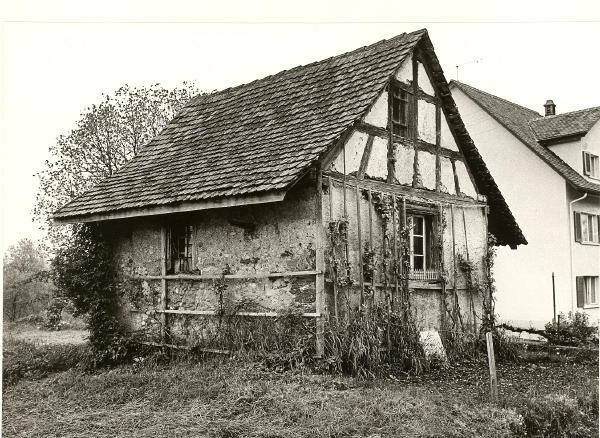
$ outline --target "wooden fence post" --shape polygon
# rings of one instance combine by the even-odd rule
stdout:
[[[497,402],[498,398],[498,387],[496,371],[494,351],[493,340],[492,333],[487,331],[486,336],[487,351],[490,379],[490,384],[491,398],[493,402]]]
[[[166,326],[167,322],[167,316],[165,312],[166,308],[167,294],[166,265],[167,253],[166,255],[167,247],[167,231],[166,226],[162,225],[161,228],[161,291],[160,299],[161,323],[161,329],[160,333],[161,337],[161,342],[166,342],[167,328]]]

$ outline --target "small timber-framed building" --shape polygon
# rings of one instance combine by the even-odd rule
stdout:
[[[460,261],[471,261],[477,279],[484,280],[489,230],[498,244],[513,247],[527,243],[462,122],[426,30],[401,35],[344,54],[282,72],[250,83],[192,99],[171,122],[120,171],[61,208],[54,217],[57,222],[102,222],[110,233],[125,284],[134,284],[137,299],[123,303],[132,328],[149,327],[151,315],[158,314],[161,333],[172,343],[201,343],[206,331],[191,330],[195,322],[215,316],[225,301],[242,317],[267,319],[291,311],[316,321],[318,351],[323,322],[359,305],[410,303],[422,330],[440,330],[449,306],[463,311],[465,324],[477,325],[481,312],[481,298],[470,293]],[[220,294],[215,293],[215,281],[225,282]]]

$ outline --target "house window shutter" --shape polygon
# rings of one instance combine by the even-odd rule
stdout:
[[[577,307],[579,308],[584,308],[585,298],[584,277],[576,277],[576,285]]]
[[[580,213],[576,212],[574,212],[574,227],[575,241],[577,242],[581,242],[582,238],[581,233],[581,220]]]
[[[586,153],[584,152],[582,152],[582,157],[583,169],[583,173],[584,175],[588,175],[588,172],[586,166]]]

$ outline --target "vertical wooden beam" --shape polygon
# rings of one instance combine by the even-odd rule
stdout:
[[[337,280],[337,276],[334,271],[334,266],[330,265],[330,273],[332,285],[333,292],[334,308],[334,316],[338,319],[338,301]],[[332,179],[328,175],[327,180],[328,180],[329,194],[328,198],[329,202],[329,221],[330,223],[334,222],[333,207],[333,192],[334,188]],[[331,242],[331,247],[332,255],[335,251],[335,247],[333,246],[333,242]],[[332,259],[333,262],[333,256]]]
[[[364,303],[364,287],[363,258],[362,235],[361,217],[360,198],[360,192],[358,182],[355,187],[356,201],[357,228],[358,237],[357,239],[358,243],[359,267],[358,271],[359,273],[360,297],[360,301],[361,307]]]
[[[412,139],[417,141],[418,137],[418,80],[418,65],[417,58],[413,53],[412,62],[412,71],[413,75],[412,90],[412,104],[413,102],[412,115]]]
[[[167,256],[167,229],[165,225],[162,225],[160,234],[161,240],[160,260],[161,266],[161,286],[160,305],[159,303],[161,314],[161,331],[160,329],[161,340],[164,344],[166,340],[167,330],[166,323],[167,325],[167,315],[164,311],[166,310],[167,292],[167,283],[166,276],[167,268],[166,264]]]
[[[327,311],[325,303],[324,288],[324,273],[325,269],[324,242],[323,200],[322,175],[322,169],[316,168],[316,194],[315,199],[316,203],[315,232],[315,248],[316,252],[315,259],[315,268],[316,274],[315,278],[316,304],[315,302],[316,311],[319,315],[316,321],[316,357],[322,357],[324,352],[324,327]]]
[[[439,103],[436,103],[436,122],[435,120],[436,126],[436,191],[440,192],[442,187],[441,176],[441,158],[440,154],[441,150],[441,109]]]
[[[408,268],[409,264],[404,255],[404,249],[403,251],[403,255],[401,259],[402,264],[407,266],[406,272],[403,279],[403,290],[402,305],[405,310],[409,299],[408,295],[409,281],[409,270]],[[402,228],[405,229],[407,225],[406,198],[402,198],[402,213],[401,220]],[[410,242],[405,240],[404,244],[410,246]]]
[[[398,277],[399,273],[398,266],[398,258],[397,235],[397,226],[396,213],[397,207],[396,198],[395,194],[392,194],[392,234],[393,238],[392,245],[393,256],[394,290],[394,294],[392,294],[392,298],[391,303],[392,309],[394,309],[394,301],[399,299],[398,292],[399,287],[398,282]]]
[[[387,160],[387,182],[391,184],[394,182],[394,175],[395,169],[394,162],[393,139],[393,125],[392,121],[393,107],[393,98],[394,94],[393,85],[393,76],[390,76],[388,83],[388,137]]]
[[[371,189],[368,189],[368,206],[369,228],[369,245],[370,255],[372,259],[371,273],[371,277],[372,299],[372,304],[374,305],[376,301],[376,294],[375,279],[376,267],[375,258],[373,250],[373,218],[372,193]]]

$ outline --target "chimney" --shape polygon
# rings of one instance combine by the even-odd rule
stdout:
[[[553,101],[549,99],[546,102],[544,105],[545,109],[545,116],[552,116],[556,114],[556,106]]]

